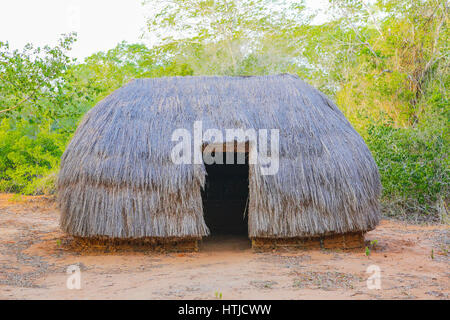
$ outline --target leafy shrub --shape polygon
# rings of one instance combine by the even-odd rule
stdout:
[[[428,124],[421,127],[411,127],[403,128],[395,127],[392,120],[381,119],[377,121],[370,121],[367,127],[367,131],[364,135],[367,144],[372,153],[379,168],[383,190],[382,200],[386,214],[392,216],[401,216],[417,220],[437,220],[443,214],[442,210],[446,210],[442,203],[448,202],[449,186],[448,153],[449,147],[443,127],[439,124],[434,126]]]
[[[53,189],[48,185],[51,180],[41,180],[46,176],[54,172],[58,165],[69,135],[60,133],[51,129],[50,123],[46,122],[39,124],[31,123],[24,119],[15,120],[10,118],[4,118],[0,123],[0,191],[7,192],[21,192],[29,194],[40,193]],[[41,190],[36,193],[35,188],[40,185]],[[42,188],[43,185],[48,187]]]

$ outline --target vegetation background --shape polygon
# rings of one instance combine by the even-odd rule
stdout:
[[[379,167],[383,186],[383,211],[385,215],[419,221],[437,221],[448,223],[449,177],[449,36],[448,23],[449,3],[444,0],[330,0],[328,21],[318,24],[313,22],[314,16],[301,0],[175,0],[167,1],[145,0],[143,6],[152,9],[147,21],[147,35],[157,40],[151,47],[123,42],[107,52],[97,52],[80,63],[68,56],[77,34],[62,35],[58,46],[37,48],[30,44],[19,50],[12,50],[7,42],[0,42],[0,191],[29,194],[54,193],[59,161],[83,114],[104,97],[133,78],[194,75],[262,75],[288,72],[296,74],[325,93],[335,101],[367,143]]]

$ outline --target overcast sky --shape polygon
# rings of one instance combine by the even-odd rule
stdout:
[[[28,41],[39,46],[55,44],[60,34],[74,31],[78,32],[78,40],[71,55],[80,59],[86,57],[95,52],[111,49],[118,43],[124,40],[130,43],[143,42],[140,38],[145,26],[145,13],[147,9],[141,5],[142,0],[16,0],[0,0],[0,41],[8,41],[12,48],[22,48]],[[316,9],[326,7],[327,0],[307,0],[308,7]]]

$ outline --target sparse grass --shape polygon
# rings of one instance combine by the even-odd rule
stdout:
[[[8,201],[17,203],[24,202],[25,200],[25,198],[20,194],[16,194],[18,193],[14,194],[8,199]]]
[[[275,284],[276,286],[277,282],[273,281],[268,281],[270,280],[264,281],[258,281],[254,280],[256,281],[251,281],[250,284],[251,285],[257,288],[262,289],[272,289]]]
[[[295,272],[296,278],[294,282],[293,286],[297,288],[305,288],[330,290],[337,289],[354,289],[355,283],[362,281],[362,278],[353,274],[349,273],[333,272],[320,272],[308,271],[306,272]]]

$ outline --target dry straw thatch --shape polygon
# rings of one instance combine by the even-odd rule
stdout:
[[[367,146],[334,103],[323,94],[295,76],[285,74],[272,76],[236,77],[174,77],[151,79],[137,79],[112,93],[87,113],[62,157],[58,186],[62,229],[70,234],[83,237],[106,236],[116,238],[166,237],[195,237],[208,235],[209,231],[204,222],[200,189],[205,183],[205,165],[175,165],[169,156],[175,143],[170,140],[173,131],[178,128],[192,128],[194,121],[203,120],[203,130],[211,128],[280,129],[280,167],[277,175],[259,175],[259,166],[250,164],[249,181],[249,237],[302,237],[371,230],[378,224],[380,217],[378,200],[381,188],[378,170]]]

